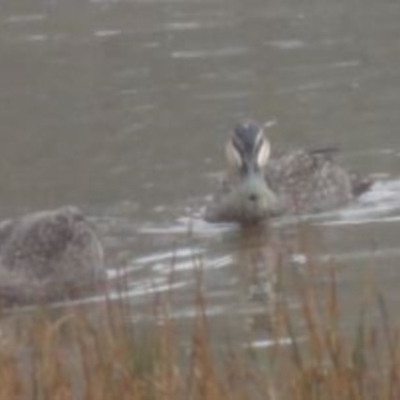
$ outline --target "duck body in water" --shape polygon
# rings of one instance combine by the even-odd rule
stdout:
[[[58,209],[33,213],[19,218],[3,221],[0,225],[0,298],[6,302],[27,302],[35,300],[58,299],[67,299],[76,296],[90,288],[92,289],[105,281],[106,276],[104,266],[103,248],[93,228],[78,208],[67,206]]]
[[[244,225],[258,223],[268,218],[284,214],[288,215],[314,213],[326,211],[346,205],[370,187],[372,182],[367,179],[361,179],[357,174],[346,171],[334,158],[334,149],[322,149],[310,151],[304,150],[298,150],[270,158],[271,146],[261,127],[252,121],[237,124],[226,146],[226,155],[230,168],[221,188],[207,208],[205,215],[205,219],[210,222],[237,222]]]

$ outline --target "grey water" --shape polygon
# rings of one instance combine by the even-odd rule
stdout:
[[[399,303],[400,171],[400,56],[398,41],[400,33],[400,5],[392,1],[365,1],[219,0],[44,0],[40,1],[2,0],[0,18],[0,218],[67,204],[77,204],[97,223],[106,248],[110,279],[121,273],[127,277],[126,297],[141,305],[152,296],[172,290],[174,298],[173,316],[185,323],[195,315],[192,303],[197,263],[202,265],[209,313],[221,325],[227,315],[246,318],[260,311],[265,294],[274,297],[274,270],[277,249],[287,246],[288,269],[300,274],[307,261],[295,221],[283,218],[272,221],[269,236],[252,241],[233,225],[209,225],[201,220],[201,211],[224,168],[223,147],[230,128],[239,118],[255,118],[268,126],[267,132],[275,148],[336,146],[342,149],[341,160],[349,168],[378,177],[371,191],[349,207],[319,216],[309,216],[312,234],[318,235],[317,251],[320,260],[336,260],[338,285],[350,322],[365,270],[372,271],[393,306]],[[254,346],[268,345],[268,330],[261,327],[254,336]],[[259,288],[247,266],[262,265],[256,275],[265,283]],[[145,311],[132,316],[132,321],[144,316]]]

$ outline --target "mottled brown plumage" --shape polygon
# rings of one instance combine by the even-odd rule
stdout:
[[[55,210],[38,212],[14,219],[2,222],[0,226],[0,299],[13,300],[18,302],[39,299],[68,298],[104,282],[106,277],[103,260],[103,248],[92,226],[85,218],[81,211],[75,207],[63,207]]]

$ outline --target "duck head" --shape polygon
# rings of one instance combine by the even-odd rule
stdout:
[[[270,156],[271,146],[261,126],[252,121],[246,121],[237,124],[233,130],[232,134],[228,141],[225,148],[227,161],[229,165],[230,177],[226,193],[222,197],[217,207],[214,208],[216,218],[207,218],[217,221],[237,222],[243,225],[258,223],[270,216],[279,214],[279,209],[277,197],[268,186],[264,176],[264,169],[268,162]]]

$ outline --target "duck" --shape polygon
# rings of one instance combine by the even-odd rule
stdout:
[[[0,300],[6,304],[31,302],[39,300],[70,299],[104,283],[106,278],[103,247],[95,229],[80,209],[74,206],[64,206],[56,209],[35,212],[12,219],[6,220],[0,223]]]
[[[267,219],[283,215],[295,215],[319,213],[339,208],[348,204],[370,188],[372,184],[372,179],[360,177],[358,173],[348,171],[333,157],[338,149],[326,148],[309,150],[305,149],[299,149],[271,156],[271,144],[260,124],[254,121],[244,121],[237,123],[225,146],[226,159],[229,167],[219,188],[205,209],[204,219],[209,222],[234,222],[244,225],[255,224]]]

